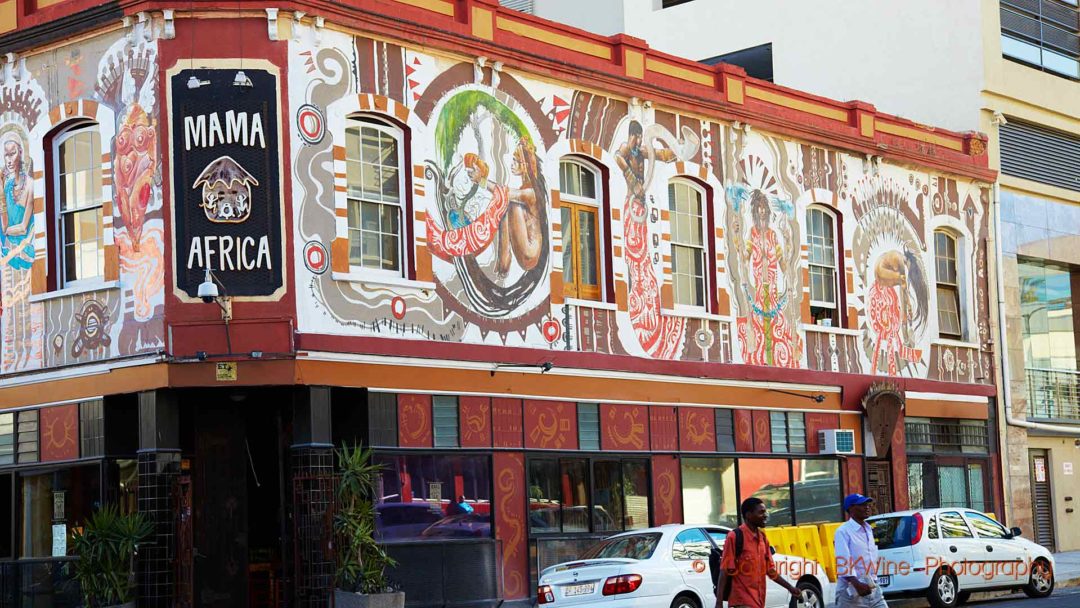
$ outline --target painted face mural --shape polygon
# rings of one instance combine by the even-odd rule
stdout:
[[[134,250],[139,250],[148,205],[153,192],[154,179],[157,167],[157,147],[154,126],[146,112],[138,103],[133,103],[124,114],[115,140],[116,196],[121,217],[130,234]]]
[[[727,193],[728,203],[729,267],[737,310],[737,331],[746,364],[783,367],[798,367],[801,359],[801,340],[796,327],[802,294],[799,268],[798,221],[792,204],[764,158],[749,155],[739,163],[739,172],[746,181],[729,186]]]
[[[426,162],[426,176],[435,183],[435,207],[427,215],[426,226],[431,254],[448,264],[436,269],[436,278],[448,295],[450,308],[483,330],[497,329],[500,333],[534,324],[545,312],[538,288],[547,283],[549,247],[547,210],[549,195],[535,138],[521,118],[503,103],[484,91],[464,90],[451,95],[443,104],[435,130],[437,159]],[[492,319],[507,320],[492,324]]]
[[[858,220],[855,236],[856,266],[868,290],[865,297],[864,345],[873,373],[912,375],[920,370],[924,351],[921,347],[929,326],[929,304],[928,285],[922,255],[925,248],[909,217],[910,209],[906,193],[897,182],[872,178],[859,183],[856,192],[856,213]]]

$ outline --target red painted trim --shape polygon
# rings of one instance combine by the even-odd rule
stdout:
[[[531,364],[548,361],[559,367],[631,372],[715,379],[812,384],[843,387],[845,410],[862,410],[860,400],[872,382],[890,379],[898,383],[903,390],[993,397],[997,392],[993,385],[964,384],[927,380],[816,371],[807,369],[785,369],[741,364],[656,360],[637,357],[519,347],[511,348],[487,345],[435,342],[375,337],[352,337],[323,334],[297,334],[297,349],[302,350],[483,362],[497,362]],[[672,402],[678,402],[677,396],[672,395]]]
[[[326,0],[284,1],[279,7],[284,14],[296,10],[323,17],[341,25],[399,41],[413,40],[425,47],[500,61],[509,69],[520,69],[573,84],[580,83],[619,96],[652,99],[657,105],[698,114],[709,113],[712,120],[740,120],[758,128],[852,150],[857,153],[869,153],[993,182],[997,173],[989,169],[985,134],[959,133],[924,126],[902,118],[878,112],[872,104],[856,101],[841,102],[744,76],[743,69],[724,64],[709,66],[653,50],[642,40],[623,35],[605,37],[501,7],[487,0],[454,0],[454,17],[384,0],[333,2]],[[726,101],[728,74],[749,85],[805,103],[812,103],[845,115],[846,120],[833,120],[749,97],[741,105]],[[953,142],[960,150],[877,132],[871,138],[860,135],[859,113],[869,114],[876,122],[895,124]],[[528,38],[498,28],[498,22],[515,23],[576,40],[610,55],[610,60]],[[692,82],[645,69],[644,79],[628,77],[622,55],[627,48],[642,54],[645,61],[659,61],[699,76],[708,83]],[[475,6],[493,13],[493,41],[472,37],[470,17]],[[144,1],[123,4],[124,14],[176,8],[164,1]],[[86,0],[60,4],[51,19],[85,8]],[[980,140],[981,154],[970,155],[975,140]],[[214,20],[200,20],[202,25]]]

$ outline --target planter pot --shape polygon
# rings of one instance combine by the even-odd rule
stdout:
[[[348,592],[340,590],[335,590],[334,595],[334,604],[336,608],[404,608],[405,593],[401,592],[374,594],[364,594]]]

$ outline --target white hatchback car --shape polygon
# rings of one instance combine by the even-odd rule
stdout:
[[[585,551],[579,560],[554,565],[541,571],[538,586],[538,603],[549,608],[609,608],[620,605],[636,608],[713,608],[716,604],[713,577],[709,569],[711,551],[720,551],[729,529],[721,526],[671,524],[619,534],[602,540]],[[833,598],[833,586],[817,561],[775,553],[774,559],[778,571],[803,592],[799,608],[822,608]],[[776,583],[768,581],[766,604],[767,608],[787,608],[792,596]]]
[[[1046,548],[1020,537],[1019,528],[1009,530],[988,516],[973,510],[957,508],[938,508],[882,514],[868,518],[879,550],[878,584],[886,597],[925,596],[934,608],[951,608],[967,601],[972,592],[1003,589],[1021,589],[1030,597],[1047,597],[1054,589],[1054,557]]]

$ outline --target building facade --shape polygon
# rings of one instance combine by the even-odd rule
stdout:
[[[1002,174],[993,198],[1000,221],[994,248],[999,249],[994,324],[1008,330],[994,338],[1008,358],[999,382],[1004,451],[1009,521],[1046,546],[1064,551],[1080,548],[1072,500],[1080,491],[1080,482],[1073,474],[1080,405],[1071,301],[1080,221],[1080,82],[1080,13],[1075,0],[967,0],[956,2],[864,2],[856,12],[841,2],[791,4],[774,0],[748,4],[723,0],[635,0],[590,3],[586,8],[561,0],[536,0],[525,7],[539,15],[603,34],[623,33],[649,40],[656,49],[703,61],[724,57],[755,66],[777,83],[840,99],[869,98],[882,109],[925,123],[989,133],[989,166]],[[834,26],[839,14],[846,25],[844,36],[820,35]],[[926,70],[926,65],[950,65],[948,70]],[[852,69],[833,69],[841,61]],[[737,18],[739,27],[725,27]],[[721,27],[724,36],[711,35]]]
[[[840,521],[842,495],[865,490],[887,511],[932,501],[1002,513],[989,271],[992,183],[985,136],[925,127],[858,102],[837,102],[652,50],[639,38],[593,35],[479,0],[387,0],[283,10],[261,8],[177,10],[146,6],[21,5],[7,24],[0,107],[3,168],[0,462],[0,573],[22,599],[71,594],[62,583],[69,531],[105,501],[148,513],[157,526],[139,561],[140,601],[149,606],[325,605],[334,575],[328,524],[333,495],[333,445],[356,442],[373,447],[381,465],[377,534],[400,564],[392,573],[413,606],[531,600],[538,571],[612,532],[684,520],[734,524],[739,500],[756,494],[768,502],[774,525]]]

